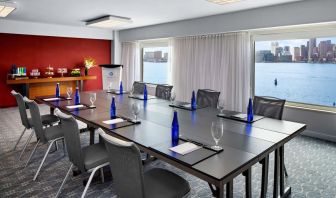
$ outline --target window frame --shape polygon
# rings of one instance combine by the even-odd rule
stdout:
[[[256,64],[255,59],[255,43],[259,41],[285,40],[305,39],[314,38],[332,37],[336,37],[336,23],[324,23],[322,24],[317,24],[301,25],[281,27],[269,28],[265,29],[251,30],[251,51],[252,55],[251,74],[251,86],[250,88],[252,96],[255,96],[255,76],[256,78],[255,68]],[[286,101],[285,106],[291,108],[305,109],[306,110],[317,111],[333,113],[336,113],[336,107],[331,106],[327,106],[316,104],[310,104],[302,102]]]
[[[140,79],[143,83],[144,77],[144,67],[143,56],[144,48],[166,47],[169,48],[169,40],[167,39],[154,39],[156,40],[151,40],[141,41],[140,44]],[[168,82],[165,84],[172,84],[171,80],[172,70],[170,63],[171,57],[171,51],[168,49],[169,50],[168,55],[168,62],[167,62],[169,74],[168,72]],[[151,84],[156,84],[151,82],[146,82],[146,83]]]

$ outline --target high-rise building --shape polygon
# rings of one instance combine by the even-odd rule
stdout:
[[[145,52],[144,57],[145,60],[153,60],[154,58],[154,52]]]
[[[167,60],[168,58],[168,53],[164,53],[164,59]]]
[[[276,55],[276,50],[279,46],[279,43],[277,42],[272,42],[271,45],[271,53],[273,53],[273,55]]]
[[[300,47],[294,47],[294,61],[301,61],[301,54],[300,56],[302,48],[300,50]]]
[[[162,51],[155,51],[154,54],[154,59],[157,60],[161,60],[162,58]]]
[[[309,53],[308,51],[309,56],[309,60],[311,60],[312,56],[313,58],[314,52],[313,50],[316,46],[316,38],[311,38],[309,41],[309,50],[308,48]]]
[[[332,46],[331,44],[331,40],[325,40],[327,41],[322,41],[320,42],[318,47],[319,49],[319,58],[322,59],[326,58],[327,57],[327,53],[330,51],[331,51]]]
[[[301,45],[301,60],[307,61],[308,59],[308,53],[309,55],[308,51],[308,47],[304,45]]]

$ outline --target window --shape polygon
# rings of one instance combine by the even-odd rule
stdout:
[[[318,38],[295,39],[287,40],[255,41],[255,95],[262,96],[271,96],[286,99],[287,101],[317,105],[328,106],[336,106],[336,37],[323,37]]]
[[[164,43],[160,42],[162,43],[157,43],[145,44],[142,48],[142,79],[143,81],[148,83],[163,84],[169,84],[170,82],[170,68],[168,62],[169,58],[169,54],[168,43]]]

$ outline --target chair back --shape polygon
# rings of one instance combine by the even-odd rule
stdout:
[[[197,92],[197,105],[201,107],[211,107],[216,108],[217,106],[218,100],[220,93],[220,92],[209,89],[199,89]]]
[[[80,134],[77,122],[74,118],[70,115],[65,114],[58,109],[55,109],[55,115],[59,117],[61,121],[59,125],[60,125],[62,131],[63,131],[66,144],[67,151],[69,159],[75,166],[83,172],[85,172],[83,160],[83,156],[81,148],[80,139]]]
[[[254,96],[253,105],[254,114],[264,116],[270,118],[281,120],[283,115],[283,111],[286,100],[284,100],[272,97],[266,97]]]
[[[137,81],[134,81],[133,86],[133,94],[143,94],[144,90],[145,83]]]
[[[28,118],[26,110],[27,108],[25,103],[23,99],[23,96],[19,93],[15,92],[17,91],[12,90],[11,93],[15,98],[18,106],[21,120],[23,126],[25,126],[25,128],[29,129],[31,128],[30,124],[28,120]]]
[[[159,84],[156,86],[155,95],[158,99],[159,98],[167,100],[171,99],[170,98],[171,93],[173,86],[169,85],[163,85]]]
[[[36,102],[32,100],[27,99],[29,98],[24,97],[24,100],[25,102],[28,106],[30,111],[32,122],[33,127],[36,135],[39,140],[43,143],[46,143],[47,141],[46,137],[45,136],[45,131],[43,128],[43,126],[40,113],[39,108]]]
[[[144,179],[142,163],[140,155],[140,151],[134,143],[126,142],[113,137],[107,134],[100,129],[98,129],[101,136],[103,137],[108,154],[112,173],[113,173],[113,179],[116,186],[115,188],[117,193],[117,197],[132,197],[143,198],[145,197],[144,184]]]

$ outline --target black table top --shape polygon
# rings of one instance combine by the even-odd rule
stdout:
[[[263,155],[273,151],[279,144],[283,144],[305,129],[306,125],[287,121],[264,118],[252,123],[246,123],[219,117],[217,118],[218,110],[213,108],[204,108],[191,111],[169,107],[170,102],[157,98],[145,101],[129,98],[128,94],[116,95],[102,91],[97,91],[96,108],[68,112],[67,109],[62,108],[62,110],[71,114],[77,118],[87,123],[107,130],[109,134],[118,136],[158,153],[162,154],[178,163],[187,160],[193,170],[217,180],[222,180],[230,176],[248,165],[254,164],[262,159]],[[194,164],[197,160],[193,157],[182,157],[175,153],[167,150],[171,144],[171,125],[174,111],[178,111],[179,131],[181,136],[209,145],[215,144],[211,134],[211,123],[219,121],[223,123],[224,127],[224,133],[219,143],[225,150],[206,159]],[[117,111],[117,116],[122,116],[128,118],[133,118],[132,109],[132,103],[140,103],[141,109],[138,117],[142,124],[128,126],[116,129],[111,129],[108,125],[102,124],[102,120],[106,120],[109,116],[110,105],[113,95],[115,99]],[[41,101],[54,108],[73,104],[73,100],[65,101]],[[81,103],[90,104],[89,99],[89,92],[81,92]],[[206,153],[198,151],[202,155],[206,156]],[[188,163],[183,165],[188,167]]]

